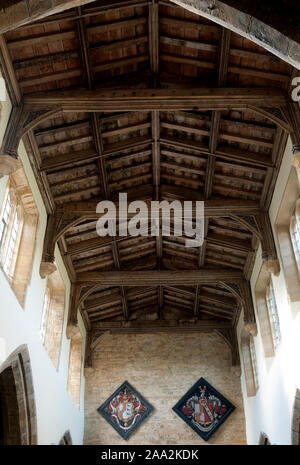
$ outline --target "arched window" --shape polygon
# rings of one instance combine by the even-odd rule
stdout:
[[[291,218],[290,225],[290,233],[292,241],[293,250],[297,266],[298,272],[300,275],[300,200],[297,200],[295,208],[294,214]]]
[[[244,375],[247,393],[248,397],[252,397],[255,396],[257,391],[259,387],[258,380],[257,364],[256,361],[255,348],[253,338],[247,331],[243,330],[241,338],[241,348],[242,356],[244,371]]]
[[[37,427],[36,408],[31,366],[29,354],[27,346],[22,345],[13,352],[0,367],[0,431],[0,444],[7,445],[37,445]]]
[[[268,286],[266,294],[267,304],[269,312],[269,316],[270,320],[273,339],[273,342],[275,350],[276,350],[279,344],[281,339],[281,335],[279,319],[277,306],[273,287],[272,282],[271,280]]]
[[[300,187],[296,169],[292,167],[276,219],[276,227],[278,243],[281,257],[282,268],[285,279],[292,312],[295,316],[299,310],[300,294],[300,245],[299,241],[300,233],[300,200],[298,200],[300,195]]]
[[[65,286],[58,269],[48,277],[44,298],[40,329],[40,339],[53,363],[56,369],[58,369],[60,351],[62,336],[63,325],[65,306]]]
[[[19,248],[23,224],[23,211],[16,193],[15,189],[13,189],[9,183],[1,221],[0,239],[1,241],[1,263],[2,267],[11,282],[13,279],[17,256]]]
[[[260,330],[265,357],[274,357],[276,349],[280,343],[281,335],[279,319],[275,295],[273,287],[272,278],[270,280],[269,273],[265,272],[263,264],[262,266],[255,285],[255,300]]]
[[[10,216],[11,216],[12,206],[10,197],[10,193],[8,191],[7,195],[6,200],[4,204],[4,208],[1,220],[0,227],[0,248],[2,245],[5,235],[8,228]]]
[[[35,245],[35,241],[38,219],[38,211],[23,168],[21,167],[10,175],[8,183],[5,197],[0,215],[0,265],[22,307],[25,303],[27,289],[30,279]]]
[[[258,374],[257,363],[255,347],[254,343],[254,339],[252,335],[250,335],[249,343],[250,345],[250,349],[251,361],[255,385],[256,393],[259,387]]]

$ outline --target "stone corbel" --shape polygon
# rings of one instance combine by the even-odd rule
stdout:
[[[254,337],[257,336],[257,324],[255,322],[251,322],[249,323],[245,322],[244,329],[245,331]]]

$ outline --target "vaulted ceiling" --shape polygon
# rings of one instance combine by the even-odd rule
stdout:
[[[268,210],[287,139],[287,132],[272,119],[247,104],[242,107],[201,109],[197,106],[188,110],[170,109],[166,100],[159,109],[113,111],[67,110],[42,121],[24,139],[49,213],[64,209],[65,205],[94,202],[104,199],[117,200],[119,192],[127,192],[130,200],[199,200],[227,202],[250,201],[263,210]],[[226,29],[167,1],[152,2],[127,0],[114,1],[92,3],[25,26],[5,34],[5,62],[12,81],[12,92],[17,90],[26,102],[34,102],[34,97],[49,96],[62,90],[61,96],[74,94],[74,102],[79,89],[97,91],[163,89],[176,92],[202,88],[232,88],[249,89],[253,88],[289,90],[293,68],[257,45]],[[200,248],[186,248],[183,237],[99,237],[96,232],[96,219],[90,217],[68,228],[60,238],[59,245],[71,279],[75,286],[77,277],[86,272],[166,270],[218,270],[239,271],[247,281],[250,277],[258,241],[250,227],[225,211],[223,215],[206,217],[204,246]],[[218,282],[198,285],[148,285],[146,278],[144,286],[106,285],[90,286],[86,299],[80,303],[82,314],[89,329],[103,323],[109,328],[123,321],[214,321],[235,326],[240,307],[236,295]]]

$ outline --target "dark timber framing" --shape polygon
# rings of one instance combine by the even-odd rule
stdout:
[[[203,19],[182,16],[179,7],[162,0],[95,3],[77,0],[57,9],[37,12],[35,18],[22,18],[23,28],[0,37],[0,59],[13,107],[0,152],[0,175],[11,174],[18,166],[18,146],[22,138],[46,206],[48,216],[40,273],[43,278],[54,271],[54,248],[58,244],[72,284],[68,322],[68,336],[76,334],[78,310],[88,330],[86,366],[90,366],[95,340],[107,332],[128,333],[162,331],[216,331],[231,345],[233,365],[239,363],[236,329],[241,309],[243,309],[245,328],[255,332],[255,319],[249,281],[259,240],[266,271],[277,274],[279,267],[268,211],[288,136],[292,139],[295,167],[300,165],[300,114],[298,105],[291,101],[289,83],[293,73],[272,68],[275,57],[263,50],[238,46],[235,32]],[[196,249],[185,249],[181,239],[162,236],[162,218],[156,223],[160,234],[155,237],[95,237],[96,205],[102,199],[116,201],[119,192],[128,191],[128,200],[145,200],[150,210],[150,200],[202,200],[205,204],[205,234],[203,246]],[[48,33],[31,32],[31,19],[38,20],[37,25],[49,25]],[[33,44],[54,47],[59,42],[58,50],[47,54],[35,51]],[[69,24],[65,29],[50,32],[54,22]],[[248,58],[252,66],[243,66],[243,58]],[[195,31],[203,38],[196,40]],[[13,29],[8,22],[5,29]]]

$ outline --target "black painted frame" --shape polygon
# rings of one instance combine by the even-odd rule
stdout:
[[[235,409],[235,406],[223,396],[211,385],[203,378],[201,377],[187,392],[176,404],[173,409],[177,415],[185,421],[203,440],[207,441],[217,430],[224,422]],[[199,385],[205,385],[208,392],[213,394],[220,399],[222,403],[227,407],[227,411],[218,421],[213,429],[209,432],[205,433],[199,430],[192,422],[181,410],[187,399],[191,397],[198,389]]]
[[[113,394],[97,409],[98,413],[102,415],[105,420],[116,430],[123,439],[127,440],[131,435],[144,421],[152,412],[154,409],[152,405],[126,380],[119,388],[115,390]],[[105,409],[111,401],[122,389],[127,388],[132,391],[134,395],[136,395],[147,408],[147,411],[142,414],[141,418],[138,419],[135,425],[129,430],[125,432],[121,429],[118,426],[105,411]]]

